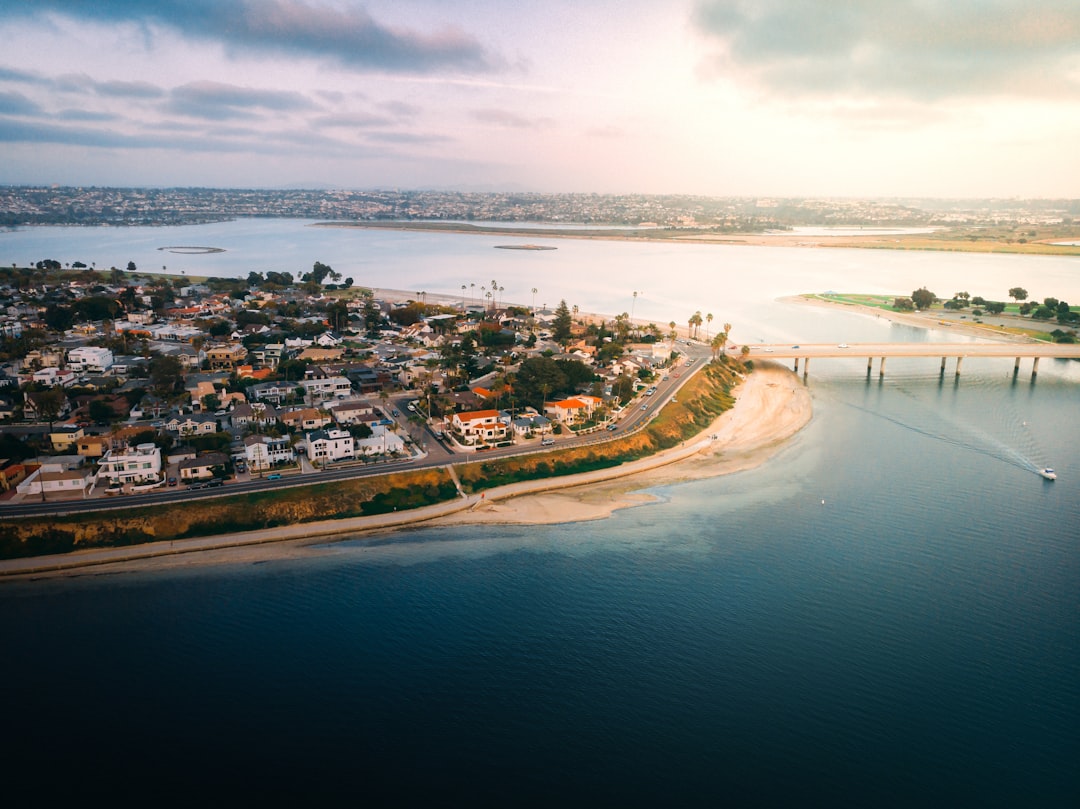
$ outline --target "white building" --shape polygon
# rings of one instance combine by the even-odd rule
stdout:
[[[331,376],[329,377],[303,379],[299,384],[305,389],[305,396],[310,398],[312,402],[333,398],[345,398],[352,394],[351,382],[346,377],[340,376]]]
[[[317,430],[306,435],[306,443],[309,460],[314,464],[319,465],[325,463],[355,458],[355,446],[353,436],[346,431],[334,428],[326,430]]]
[[[274,437],[266,435],[250,435],[243,440],[245,456],[248,466],[252,471],[265,470],[278,463],[295,461],[295,452],[288,437]]]
[[[102,457],[99,465],[98,482],[104,479],[113,484],[158,482],[161,478],[162,462],[160,448],[151,443],[138,444],[134,449],[110,450]]]
[[[510,432],[509,424],[501,418],[500,411],[492,409],[452,414],[449,427],[450,434],[460,444],[468,446],[491,444],[507,440]]]
[[[355,452],[360,455],[399,454],[405,453],[405,443],[402,437],[390,430],[385,425],[379,424],[371,425],[372,434],[369,438],[355,440]]]
[[[104,347],[90,346],[80,346],[68,351],[67,360],[70,367],[94,373],[104,373],[114,364],[114,357],[112,351]]]

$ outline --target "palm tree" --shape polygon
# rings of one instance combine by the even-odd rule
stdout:
[[[716,359],[719,354],[723,352],[724,347],[726,340],[726,335],[724,332],[720,332],[714,336],[711,342],[712,353],[713,359]]]
[[[470,283],[470,303],[473,301],[474,297],[475,283]]]
[[[462,309],[464,312],[465,306],[465,292],[467,287],[464,283],[461,287],[462,291]]]
[[[702,318],[700,310],[691,315],[690,324],[694,338],[697,337],[699,328],[702,323]]]
[[[668,335],[671,345],[672,350],[674,345],[677,334],[675,321],[670,321],[669,326],[670,330]]]
[[[714,318],[713,313],[708,313],[705,317],[707,325],[706,334],[706,341],[710,340],[709,339],[709,326]]]
[[[534,314],[535,312],[535,296],[539,290],[535,287],[531,288],[532,296],[532,308]]]

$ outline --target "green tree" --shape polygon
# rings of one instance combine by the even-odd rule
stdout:
[[[1021,287],[1014,287],[1009,289],[1008,294],[1015,302],[1023,301],[1027,299],[1028,295],[1028,291]]]
[[[936,296],[925,287],[923,287],[914,291],[911,296],[911,299],[917,309],[921,311],[929,308],[936,300]]]
[[[115,413],[112,407],[106,401],[99,399],[94,399],[89,403],[88,412],[90,419],[97,424],[109,424],[115,417]]]
[[[183,378],[183,371],[180,360],[176,356],[165,355],[152,358],[149,365],[150,382],[156,394],[161,398],[167,398],[180,388]]]
[[[561,344],[565,344],[570,341],[572,322],[570,311],[565,299],[562,299],[557,307],[553,324],[553,335],[555,340]]]

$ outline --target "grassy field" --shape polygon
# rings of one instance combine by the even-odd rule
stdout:
[[[851,293],[828,293],[826,294],[807,294],[802,297],[847,305],[858,306],[902,314],[914,314],[909,310],[896,308],[893,304],[896,297],[907,297]],[[1048,323],[1020,317],[1018,303],[1007,303],[1002,316],[1012,316],[1020,322],[1016,325],[995,326],[985,325],[986,329],[999,333],[1006,333],[1051,342],[1054,338],[1046,328]],[[972,314],[977,305],[965,310],[955,310],[945,309],[942,303],[936,303],[922,313],[930,317],[935,317],[942,323],[954,325],[977,326],[981,324],[980,317]],[[1071,311],[1077,311],[1079,307],[1071,307]]]

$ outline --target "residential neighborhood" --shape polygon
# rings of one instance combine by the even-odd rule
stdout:
[[[563,300],[556,309],[536,309],[502,302],[497,281],[479,285],[497,294],[437,298],[423,293],[405,299],[358,286],[318,261],[305,273],[250,273],[247,278],[190,279],[142,273],[132,264],[105,272],[78,262],[69,267],[45,258],[32,266],[0,269],[0,506],[26,498],[95,497],[169,490],[173,486],[198,487],[382,461],[406,462],[424,456],[436,442],[446,453],[468,454],[499,447],[547,447],[551,437],[610,429],[661,372],[680,358],[675,329],[632,323],[625,312],[610,321],[582,317]]]

